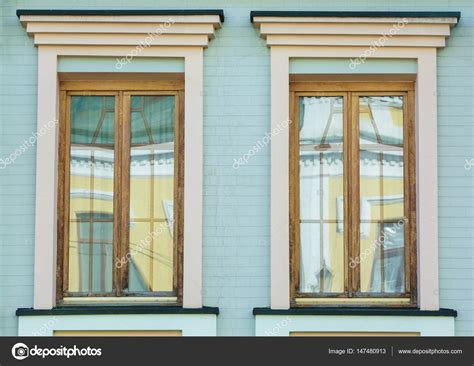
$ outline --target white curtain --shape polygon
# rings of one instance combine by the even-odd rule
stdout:
[[[320,273],[323,268],[329,269],[330,258],[329,247],[329,235],[327,225],[323,230],[323,242],[321,243],[320,224],[302,224],[300,232],[300,292],[320,292]],[[321,141],[331,112],[331,98],[319,97],[310,97],[303,100],[304,108],[303,121],[299,122],[303,126],[300,132],[300,141],[307,141],[318,145]],[[300,188],[302,213],[301,218],[321,218],[320,207],[319,199],[324,199],[324,195],[320,197],[320,189],[319,162],[315,161],[313,169],[303,169],[308,173],[300,175]],[[328,182],[326,177],[323,182],[323,192],[327,192],[327,186]],[[327,212],[327,196],[322,208]],[[321,246],[323,246],[323,257],[321,261]],[[314,155],[313,151],[308,154]]]
[[[320,142],[327,124],[331,109],[331,98],[319,97],[309,97],[304,99],[304,108],[303,121],[300,121],[300,125],[304,125],[300,132],[300,140],[315,140],[316,144]]]

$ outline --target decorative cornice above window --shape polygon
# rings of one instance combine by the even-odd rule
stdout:
[[[404,47],[444,47],[446,37],[450,36],[450,28],[456,25],[460,18],[460,12],[291,12],[269,11],[252,11],[251,20],[260,30],[261,35],[267,42],[267,46],[345,46]]]
[[[127,46],[194,46],[207,47],[210,39],[214,38],[216,29],[220,28],[224,19],[223,10],[104,10],[100,11],[88,10],[17,10],[17,15],[29,34],[34,36],[35,45],[72,45]]]

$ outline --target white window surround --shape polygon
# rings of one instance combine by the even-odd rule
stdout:
[[[305,13],[275,12],[252,12],[251,18],[270,48],[271,62],[271,129],[289,118],[289,58],[357,58],[365,53],[368,58],[417,59],[416,89],[417,205],[418,303],[421,310],[439,310],[438,250],[437,126],[437,82],[436,67],[437,47],[444,47],[451,28],[458,23],[459,13],[431,13],[412,15],[406,14],[393,16],[389,14],[364,16],[356,14],[340,16]],[[287,128],[272,139],[271,154],[271,309],[288,309],[290,305],[289,243],[289,133]],[[383,47],[377,47],[374,52],[367,52],[375,42],[401,22],[407,23],[386,40]]]
[[[191,15],[189,11],[176,11],[176,15],[170,14],[160,15],[155,11],[150,11],[151,15],[137,15],[131,10],[129,16],[123,13],[116,15],[91,14],[86,10],[83,15],[77,12],[55,11],[42,13],[34,10],[19,10],[17,14],[28,33],[34,35],[35,44],[38,48],[38,94],[37,123],[38,129],[49,121],[57,120],[59,111],[58,94],[58,56],[114,57],[121,58],[131,54],[141,42],[158,29],[167,29],[139,51],[133,57],[175,57],[184,58],[185,100],[185,142],[184,235],[183,295],[183,308],[202,308],[202,205],[203,159],[203,100],[202,96],[203,82],[203,49],[214,36],[214,31],[221,26],[222,11],[196,11],[197,15]],[[52,309],[56,304],[56,268],[58,131],[57,124],[53,133],[47,133],[37,141],[36,174],[35,253],[34,284],[34,309]]]

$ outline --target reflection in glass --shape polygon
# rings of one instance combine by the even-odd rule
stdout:
[[[361,292],[368,293],[401,293],[405,292],[404,279],[404,173],[403,134],[403,106],[404,100],[402,96],[359,97],[360,149],[360,267]]]
[[[175,113],[174,96],[131,96],[131,141],[130,164],[130,220],[129,249],[132,254],[129,266],[129,292],[146,292],[173,291],[173,233],[174,165],[174,127]]]
[[[300,191],[300,286],[299,291],[303,293],[339,293],[344,291],[344,238],[343,231],[344,220],[343,197],[343,97],[300,97],[299,103],[300,109],[299,161],[300,167],[299,187]]]
[[[93,293],[106,293],[112,291],[113,239],[114,151],[115,96],[72,96],[70,114],[70,146],[69,237],[69,282],[68,287],[70,292]]]

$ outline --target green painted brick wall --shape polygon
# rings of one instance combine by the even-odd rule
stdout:
[[[462,11],[461,22],[448,41],[448,47],[438,52],[439,116],[438,120],[440,287],[441,306],[459,310],[456,330],[458,335],[474,335],[474,258],[473,254],[474,218],[474,170],[464,170],[464,160],[474,158],[473,29],[473,5],[471,0],[358,0],[350,1],[301,0],[294,2],[279,0],[204,0],[175,2],[171,0],[77,0],[72,3],[56,0],[1,0],[0,7],[0,158],[7,156],[36,129],[37,50],[14,14],[17,8],[206,8],[224,8],[226,21],[204,54],[204,203],[203,293],[205,306],[219,306],[218,335],[253,335],[255,326],[251,308],[270,305],[269,275],[270,155],[269,148],[264,149],[245,166],[237,170],[232,169],[232,162],[246,151],[270,129],[270,84],[269,51],[249,20],[249,10],[347,10]],[[25,152],[14,164],[0,171],[0,335],[15,335],[17,331],[16,307],[32,307],[33,299],[35,152],[34,147]]]

